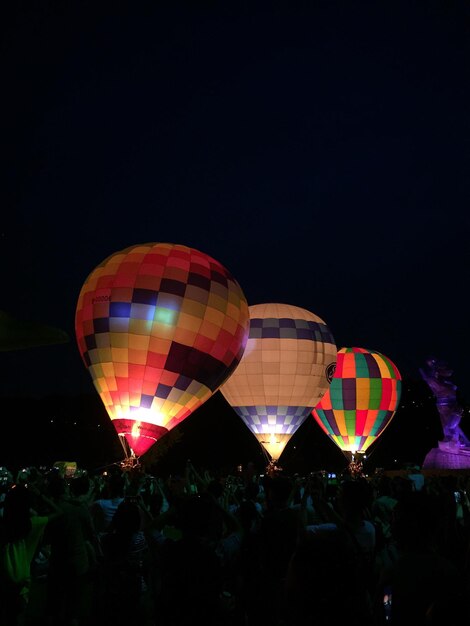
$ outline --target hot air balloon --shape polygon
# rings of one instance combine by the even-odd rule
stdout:
[[[250,330],[245,351],[236,369],[221,387],[220,392],[258,440],[273,461],[277,461],[292,436],[309,415],[327,389],[334,370],[337,349],[330,331],[325,322],[316,315],[302,308],[290,304],[268,303],[249,306]]]
[[[329,388],[311,413],[322,429],[340,449],[351,462],[356,454],[364,454],[371,444],[375,442],[393,418],[400,400],[402,384],[401,376],[396,366],[390,359],[379,352],[356,347],[346,348],[338,349],[336,369]]]
[[[248,304],[239,284],[223,265],[203,252],[183,245],[168,243],[147,243],[126,248],[111,255],[92,271],[82,286],[76,307],[75,328],[79,351],[128,457],[139,458],[160,438],[191,414],[214,394],[239,363],[247,341],[249,326]]]

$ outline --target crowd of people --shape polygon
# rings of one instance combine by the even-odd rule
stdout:
[[[263,476],[249,463],[244,471],[216,472],[197,468],[189,461],[180,474],[157,477],[138,466],[131,468],[117,464],[95,475],[79,468],[70,475],[58,468],[44,469],[28,468],[14,476],[5,467],[0,473],[0,625],[7,626],[188,626],[198,622],[208,626],[318,626],[337,624],[377,626],[388,624],[423,626],[468,624],[467,598],[470,591],[470,505],[467,495],[470,479],[466,474],[435,475],[418,482],[405,476],[346,474],[333,482],[323,471],[304,476],[288,475],[273,465]]]

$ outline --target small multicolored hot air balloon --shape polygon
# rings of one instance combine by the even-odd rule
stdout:
[[[245,351],[238,366],[219,390],[241,418],[273,460],[278,460],[291,437],[310,414],[312,409],[326,391],[334,371],[337,349],[332,335],[326,323],[316,315],[302,308],[288,304],[269,303],[249,306],[250,330]]]
[[[387,357],[378,352],[356,347],[338,349],[336,369],[329,388],[311,413],[322,429],[350,460],[357,453],[364,453],[378,438],[390,422],[398,407],[401,395],[402,384],[401,375],[394,363]]]
[[[75,327],[79,351],[125,449],[124,438],[130,448],[131,456],[141,456],[161,437],[192,413],[215,393],[239,363],[248,338],[249,322],[248,304],[240,286],[225,267],[205,253],[183,245],[168,243],[149,243],[130,247],[110,256],[91,272],[82,287],[76,308]]]

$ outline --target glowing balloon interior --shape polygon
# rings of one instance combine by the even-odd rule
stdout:
[[[356,347],[352,348],[342,348],[338,351],[336,370],[328,390],[311,413],[322,429],[348,457],[357,452],[364,453],[371,444],[375,442],[390,422],[396,411],[401,397],[402,382],[400,372],[391,360],[378,352]]]
[[[127,248],[112,255],[90,273],[80,292],[76,309],[75,328],[79,351],[118,434],[126,440],[133,455],[141,456],[157,440],[203,404],[219,387],[237,366],[246,345],[249,327],[248,305],[239,284],[220,263],[206,254],[183,245],[167,243],[148,243]]]
[[[332,334],[323,320],[311,312],[293,305],[269,303],[250,306],[250,329],[247,345],[239,364],[230,377],[220,388],[221,393],[272,458],[277,460],[292,436],[310,414],[312,409],[327,389],[334,370],[337,350]]]

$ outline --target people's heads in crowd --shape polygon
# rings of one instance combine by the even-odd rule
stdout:
[[[15,541],[23,538],[27,536],[31,529],[31,508],[32,500],[30,491],[26,485],[22,484],[14,484],[7,492],[5,496],[3,512],[3,529],[7,541]]]
[[[212,479],[208,484],[206,488],[207,492],[213,496],[214,498],[218,499],[223,495],[224,491],[224,487],[220,481],[216,479]]]
[[[177,503],[177,523],[183,534],[183,536],[201,539],[214,540],[219,539],[223,531],[223,519],[220,509],[216,505],[212,495],[204,493],[200,495],[187,495],[179,499]]]
[[[145,474],[140,467],[133,467],[123,475],[126,484],[125,489],[126,494],[136,496],[145,488],[146,479]]]
[[[372,485],[364,478],[359,478],[355,479],[350,479],[342,481],[338,493],[337,501],[340,512],[347,517],[354,516],[362,516],[372,504],[373,498],[373,492]]]
[[[384,474],[382,474],[376,483],[376,495],[379,497],[384,496],[393,497],[392,481],[391,477]]]
[[[119,498],[124,496],[126,489],[126,481],[125,477],[123,473],[119,471],[120,472],[113,472],[107,475],[105,478],[102,497],[112,499]]]
[[[71,495],[75,497],[85,496],[89,491],[90,487],[90,478],[86,473],[82,473],[73,477],[69,483]]]
[[[392,496],[398,500],[404,495],[411,493],[414,489],[413,482],[406,477],[396,475],[391,480]]]
[[[437,500],[434,496],[423,491],[410,491],[402,494],[393,510],[392,516],[391,529],[392,536],[399,548],[405,551],[418,551],[424,549],[428,549],[433,538],[437,520],[439,519],[439,511],[436,505]]]
[[[155,517],[161,514],[164,503],[164,499],[163,495],[161,491],[157,489],[156,491],[146,493],[145,498],[146,505],[148,506],[150,513],[153,517]]]
[[[56,500],[64,498],[68,496],[69,492],[69,488],[68,483],[65,477],[61,475],[61,473],[57,471],[49,472],[46,483],[46,489],[48,494],[51,498]]]
[[[275,475],[265,476],[265,481],[264,486],[266,494],[266,501],[267,505],[273,508],[281,507],[285,506],[292,491],[293,487],[293,482],[291,478],[286,475],[279,474]]]
[[[186,496],[186,481],[183,475],[179,474],[175,474],[168,477],[166,485],[167,489],[166,495],[169,503],[174,503],[182,497]]]
[[[251,500],[256,501],[259,495],[260,491],[260,487],[258,483],[256,482],[250,481],[245,484],[244,491],[244,495],[247,500]]]
[[[141,530],[142,520],[142,515],[140,507],[134,498],[125,498],[119,505],[113,518],[111,527],[114,532],[122,536],[129,536]]]
[[[0,467],[0,494],[5,492],[9,490],[12,485],[14,484],[13,477],[12,473],[5,467]]]
[[[344,529],[336,528],[303,535],[290,561],[286,581],[286,594],[289,613],[292,617],[292,624],[314,624],[319,625],[361,623],[358,602],[360,595],[362,580],[359,574],[359,565],[355,551],[348,535]]]

